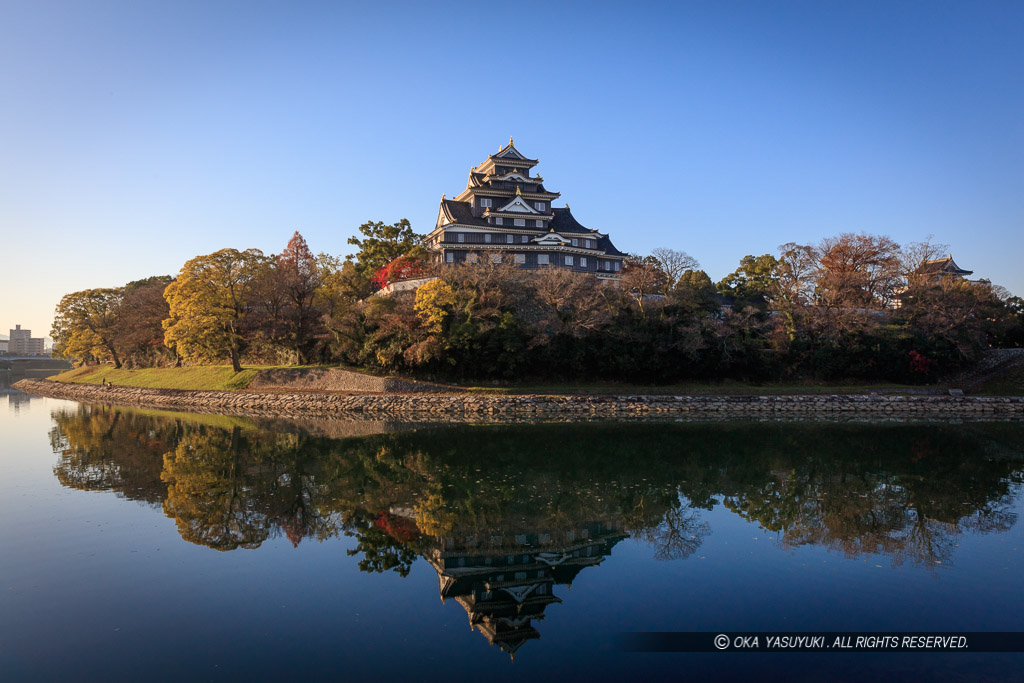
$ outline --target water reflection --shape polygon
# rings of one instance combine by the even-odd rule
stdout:
[[[598,565],[628,536],[646,543],[657,560],[682,560],[696,551],[712,531],[702,516],[719,505],[774,535],[779,547],[822,546],[851,557],[871,554],[932,569],[953,564],[959,535],[1007,531],[1016,521],[1014,506],[1022,480],[1024,446],[1019,425],[667,424],[598,424],[444,428],[337,439],[277,424],[271,429],[246,418],[177,415],[80,405],[76,410],[54,412],[51,442],[58,459],[53,472],[65,487],[108,491],[162,508],[186,541],[223,551],[256,547],[283,534],[294,546],[306,539],[324,541],[344,534],[354,538],[353,556],[363,571],[406,574],[421,557],[437,571],[440,597],[463,606],[474,629],[512,655],[533,637],[548,605],[560,601],[558,586],[569,585],[582,570]]]
[[[450,535],[432,539],[424,545],[424,556],[438,574],[439,589],[442,600],[454,599],[466,610],[471,627],[476,629],[492,644],[513,655],[525,643],[540,636],[532,622],[543,620],[546,606],[562,601],[553,593],[556,585],[571,585],[574,578],[585,568],[599,565],[617,542],[627,537],[617,519],[604,522],[595,521],[566,528],[532,530],[528,533],[507,532],[479,537],[472,533],[464,537]]]

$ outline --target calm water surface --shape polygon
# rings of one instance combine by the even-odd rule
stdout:
[[[470,426],[400,430],[388,425],[320,422],[255,422],[245,418],[136,411],[9,394],[0,399],[0,679],[190,680],[194,679],[513,680],[777,678],[1021,679],[1024,654],[644,654],[619,651],[619,633],[634,631],[840,630],[1024,631],[1024,541],[1021,530],[1024,426],[1018,423],[906,424],[697,423]]]

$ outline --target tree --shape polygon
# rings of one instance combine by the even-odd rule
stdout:
[[[883,308],[891,305],[901,282],[901,266],[899,256],[899,245],[887,236],[846,233],[822,240],[817,249],[818,260],[817,293],[819,303],[828,306],[837,306],[859,308]]]
[[[578,273],[568,270],[550,268],[530,277],[528,297],[531,304],[519,308],[522,316],[526,318],[534,332],[533,345],[545,343],[549,337],[556,335],[567,335],[574,338],[580,338],[609,324],[613,311],[606,297],[607,286],[588,273]]]
[[[783,316],[785,333],[790,342],[796,339],[804,308],[813,300],[817,263],[814,248],[790,242],[779,246],[780,254],[776,268],[776,287],[774,309]]]
[[[408,220],[404,218],[391,226],[381,222],[367,222],[357,228],[365,239],[348,238],[348,242],[360,250],[347,258],[355,258],[357,269],[363,277],[370,279],[377,270],[397,257],[404,256],[419,258],[423,253],[422,241],[423,235],[414,233]]]
[[[296,231],[283,252],[278,257],[276,263],[277,278],[284,294],[287,304],[284,313],[284,322],[288,346],[295,352],[299,364],[308,362],[314,335],[317,330],[320,313],[316,306],[316,297],[321,284],[322,273],[315,258],[300,233]]]
[[[735,297],[737,301],[737,308],[743,308],[749,305],[764,309],[773,298],[775,290],[776,267],[778,266],[778,260],[770,254],[764,254],[759,256],[747,255],[741,259],[739,267],[720,281],[718,285],[719,290],[722,294]]]
[[[122,288],[106,288],[85,290],[65,295],[57,306],[51,335],[54,339],[57,354],[64,358],[79,358],[84,359],[109,357],[118,369],[122,364],[117,344],[116,326],[118,319],[118,313],[124,292]]]
[[[694,312],[700,310],[708,312],[716,312],[720,307],[715,286],[705,271],[701,270],[685,270],[677,281],[672,293],[676,302]]]
[[[697,260],[684,252],[667,248],[657,248],[652,251],[652,256],[661,270],[667,278],[666,287],[670,289],[675,287],[684,273],[699,268],[699,264]]]
[[[370,280],[363,276],[358,270],[354,263],[350,261],[341,262],[338,258],[323,254],[319,254],[317,259],[321,274],[320,297],[325,314],[332,316],[338,316],[352,304],[369,296],[372,292]]]
[[[225,249],[209,255],[196,257],[186,263],[175,281],[166,288],[164,295],[169,305],[169,318],[164,321],[165,343],[183,358],[197,360],[210,360],[228,357],[236,374],[241,371],[240,357],[249,342],[248,334],[252,325],[252,303],[254,284],[260,268],[266,262],[263,253],[256,249],[241,251]]]
[[[661,268],[658,260],[652,256],[641,257],[630,254],[624,259],[622,276],[620,282],[623,289],[630,294],[637,303],[641,314],[645,314],[645,306],[648,299],[655,295],[662,294],[668,286],[668,276]]]
[[[491,374],[498,372],[512,374],[524,358],[521,325],[522,318],[517,314],[525,292],[523,271],[506,262],[488,259],[483,263],[444,270],[441,277],[422,286],[416,290],[414,308],[420,321],[419,332],[424,333],[423,340],[410,346],[403,356],[414,367],[436,359],[442,360],[459,373],[473,372]]]
[[[394,282],[423,276],[425,271],[423,261],[405,256],[399,256],[375,271],[371,280],[375,289],[379,290]]]
[[[931,242],[933,236],[929,235],[923,241],[906,244],[899,250],[898,257],[901,269],[901,274],[907,286],[913,286],[918,278],[935,276],[926,273],[925,264],[929,261],[939,258],[949,251],[949,245]]]
[[[976,359],[981,351],[988,346],[992,337],[998,337],[1005,326],[1013,324],[1012,311],[998,296],[991,284],[986,281],[972,282],[956,277],[944,277],[939,280],[920,280],[913,283],[906,293],[903,304],[897,311],[899,317],[920,340],[926,340],[936,353],[943,353],[958,361]]]
[[[128,283],[123,289],[123,297],[118,309],[118,314],[114,329],[117,341],[123,352],[125,362],[137,366],[152,366],[167,356],[168,350],[164,343],[162,323],[169,315],[169,308],[163,293],[166,287],[173,279],[169,276],[157,276]]]

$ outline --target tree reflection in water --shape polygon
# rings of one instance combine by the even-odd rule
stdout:
[[[422,556],[437,571],[442,599],[454,598],[466,609],[471,625],[511,654],[537,634],[533,624],[556,598],[553,586],[570,583],[583,568],[600,564],[617,542],[629,536],[649,544],[657,560],[681,560],[696,551],[711,531],[701,513],[720,505],[775,535],[781,547],[822,546],[849,556],[870,554],[929,567],[952,562],[958,534],[1006,531],[1017,521],[1012,507],[1022,480],[1022,432],[1018,425],[988,424],[601,424],[439,428],[350,438],[329,438],[295,427],[269,429],[243,418],[148,413],[81,405],[74,411],[55,412],[51,441],[58,458],[53,471],[64,486],[88,490],[111,490],[124,497],[162,506],[185,540],[223,551],[255,547],[282,534],[296,547],[305,538],[321,541],[344,534],[355,538],[354,555],[363,571],[408,574],[415,559]]]

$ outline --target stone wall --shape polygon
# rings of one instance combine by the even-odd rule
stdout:
[[[294,369],[283,368],[279,369],[259,370],[248,386],[250,390],[335,392],[406,393],[433,393],[449,391],[451,387],[410,380],[383,377],[337,368],[314,368]]]
[[[454,394],[386,394],[340,395],[309,393],[270,393],[172,390],[60,383],[46,380],[26,379],[14,385],[20,390],[45,396],[86,402],[263,416],[326,417],[373,417],[420,421],[442,421],[461,420],[498,421],[520,419],[667,418],[678,417],[723,418],[869,418],[1024,419],[1024,397],[979,397],[868,395],[756,396],[563,396]]]

